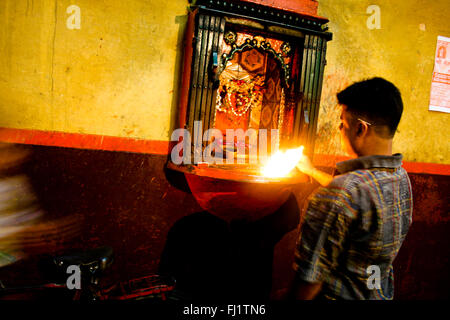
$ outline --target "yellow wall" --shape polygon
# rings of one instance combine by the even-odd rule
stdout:
[[[160,1],[154,0],[128,1],[120,0],[0,0],[0,99],[0,127],[21,128],[142,138],[156,140],[168,140],[175,106],[173,91],[177,87],[183,31],[186,23],[187,0]],[[81,8],[81,29],[68,30],[65,22],[72,15],[66,13],[67,7],[74,4]]]
[[[334,39],[328,43],[327,62],[318,129],[320,135],[315,152],[321,153],[340,154],[338,135],[339,113],[335,106],[336,102],[335,93],[347,85],[365,78],[380,76],[392,81],[401,91],[404,103],[404,112],[394,142],[394,152],[402,152],[408,161],[443,163],[450,164],[450,114],[428,111],[431,83],[437,39],[438,35],[450,37],[450,2],[446,0],[425,1],[418,0],[319,0],[319,14],[330,19],[329,27]],[[370,15],[365,12],[369,5],[378,5],[381,10],[381,29],[368,30],[366,22]]]
[[[158,1],[153,0],[0,0],[0,127],[23,128],[159,140],[168,140],[175,121],[183,32],[185,27],[187,0]],[[437,35],[450,36],[450,6],[447,0],[424,1],[416,0],[320,0],[319,14],[330,19],[330,30],[335,36],[329,44],[319,126],[318,153],[340,154],[336,132],[339,115],[335,107],[335,93],[346,85],[366,77],[381,76],[395,83],[403,93],[405,110],[394,145],[394,151],[403,153],[407,161],[450,163],[449,114],[428,111],[429,97]],[[373,3],[381,7],[381,30],[368,30],[366,8]],[[81,30],[70,30],[65,26],[69,15],[65,10],[73,3],[81,8]]]

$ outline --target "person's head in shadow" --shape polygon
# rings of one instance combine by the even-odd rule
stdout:
[[[229,237],[228,226],[225,221],[218,218],[207,212],[200,212],[184,217],[176,222],[169,232],[163,253],[160,260],[159,271],[160,274],[173,276],[177,282],[176,287],[178,291],[183,293],[187,299],[207,298],[218,299],[225,297],[226,277],[228,268],[227,264],[231,257],[229,250]]]

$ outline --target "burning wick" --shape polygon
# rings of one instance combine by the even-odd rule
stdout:
[[[261,174],[266,177],[272,178],[276,178],[285,177],[295,168],[297,164],[300,160],[303,154],[304,147],[300,146],[299,148],[289,149],[285,151],[278,151],[269,159],[265,165],[261,170]]]

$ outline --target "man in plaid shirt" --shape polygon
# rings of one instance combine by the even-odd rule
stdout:
[[[392,154],[392,140],[402,114],[403,106],[400,92],[392,83],[380,78],[374,78],[353,84],[337,95],[338,101],[342,108],[340,129],[342,146],[353,159],[337,164],[337,174],[334,178],[314,168],[305,156],[296,167],[316,180],[323,185],[310,196],[300,229],[299,239],[296,246],[294,268],[296,272],[292,293],[297,299],[393,299],[394,290],[393,269],[392,264],[405,238],[412,221],[412,195],[410,182],[407,173],[402,167],[402,154]]]

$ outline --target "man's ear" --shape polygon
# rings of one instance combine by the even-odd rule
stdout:
[[[367,124],[362,122],[358,121],[356,135],[357,137],[361,137],[367,134],[368,130],[369,129]]]

